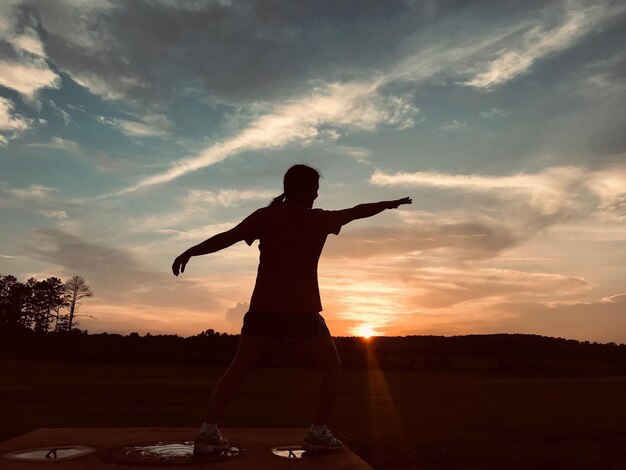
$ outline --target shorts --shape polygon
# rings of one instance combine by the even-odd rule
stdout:
[[[243,324],[240,335],[247,336],[265,338],[273,340],[310,339],[330,334],[324,319],[319,312],[299,313],[283,313],[250,311],[245,314]]]

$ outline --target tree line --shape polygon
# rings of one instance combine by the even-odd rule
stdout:
[[[93,297],[93,293],[83,277],[75,275],[63,282],[60,278],[52,277],[39,281],[32,277],[25,282],[21,282],[14,276],[0,274],[0,328],[6,329],[23,328],[31,330],[36,333],[43,333],[65,331],[72,331],[77,325],[77,313],[83,298]]]
[[[538,375],[626,375],[626,345],[594,343],[524,334],[490,334],[446,337],[438,336],[377,337],[367,340],[357,337],[334,337],[335,343],[345,369],[371,369]],[[80,330],[51,332],[44,335],[23,327],[9,330],[0,328],[0,359],[56,360],[66,362],[172,365],[188,366],[193,365],[227,367],[234,356],[240,336],[220,332],[210,329],[189,338],[175,335],[140,335],[136,332],[126,335],[107,333],[90,334]],[[259,367],[282,368],[314,367],[311,358],[295,343],[271,344],[259,363]],[[591,369],[583,364],[590,361],[595,364]]]

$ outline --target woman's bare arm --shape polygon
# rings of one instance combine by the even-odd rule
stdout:
[[[218,234],[190,248],[176,258],[172,266],[172,271],[174,275],[178,276],[179,272],[183,273],[186,265],[192,256],[197,256],[216,252],[226,248],[243,239],[243,236],[234,228],[232,229]]]
[[[354,220],[374,216],[387,209],[395,209],[404,204],[412,204],[412,198],[406,197],[401,199],[389,201],[384,201],[373,203],[360,204],[352,208],[346,209],[339,211],[341,221],[342,225],[350,222]]]

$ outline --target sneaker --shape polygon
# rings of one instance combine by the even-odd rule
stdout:
[[[320,436],[316,436],[309,431],[303,441],[303,448],[307,451],[334,450],[338,450],[342,449],[343,445],[341,441],[333,436],[329,429],[325,428]]]
[[[230,443],[224,438],[219,430],[215,430],[213,434],[209,435],[203,432],[199,433],[195,439],[193,452],[195,455],[202,454],[208,454],[217,451],[222,451],[228,449]]]

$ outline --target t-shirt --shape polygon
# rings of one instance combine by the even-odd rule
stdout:
[[[317,277],[317,269],[318,261],[328,234],[339,234],[342,225],[340,211],[331,211],[307,208],[297,204],[284,202],[273,206],[259,209],[242,221],[235,229],[243,233],[244,240],[250,245],[258,238],[260,257],[255,286],[250,303],[250,311],[285,313],[318,312],[322,310]]]

